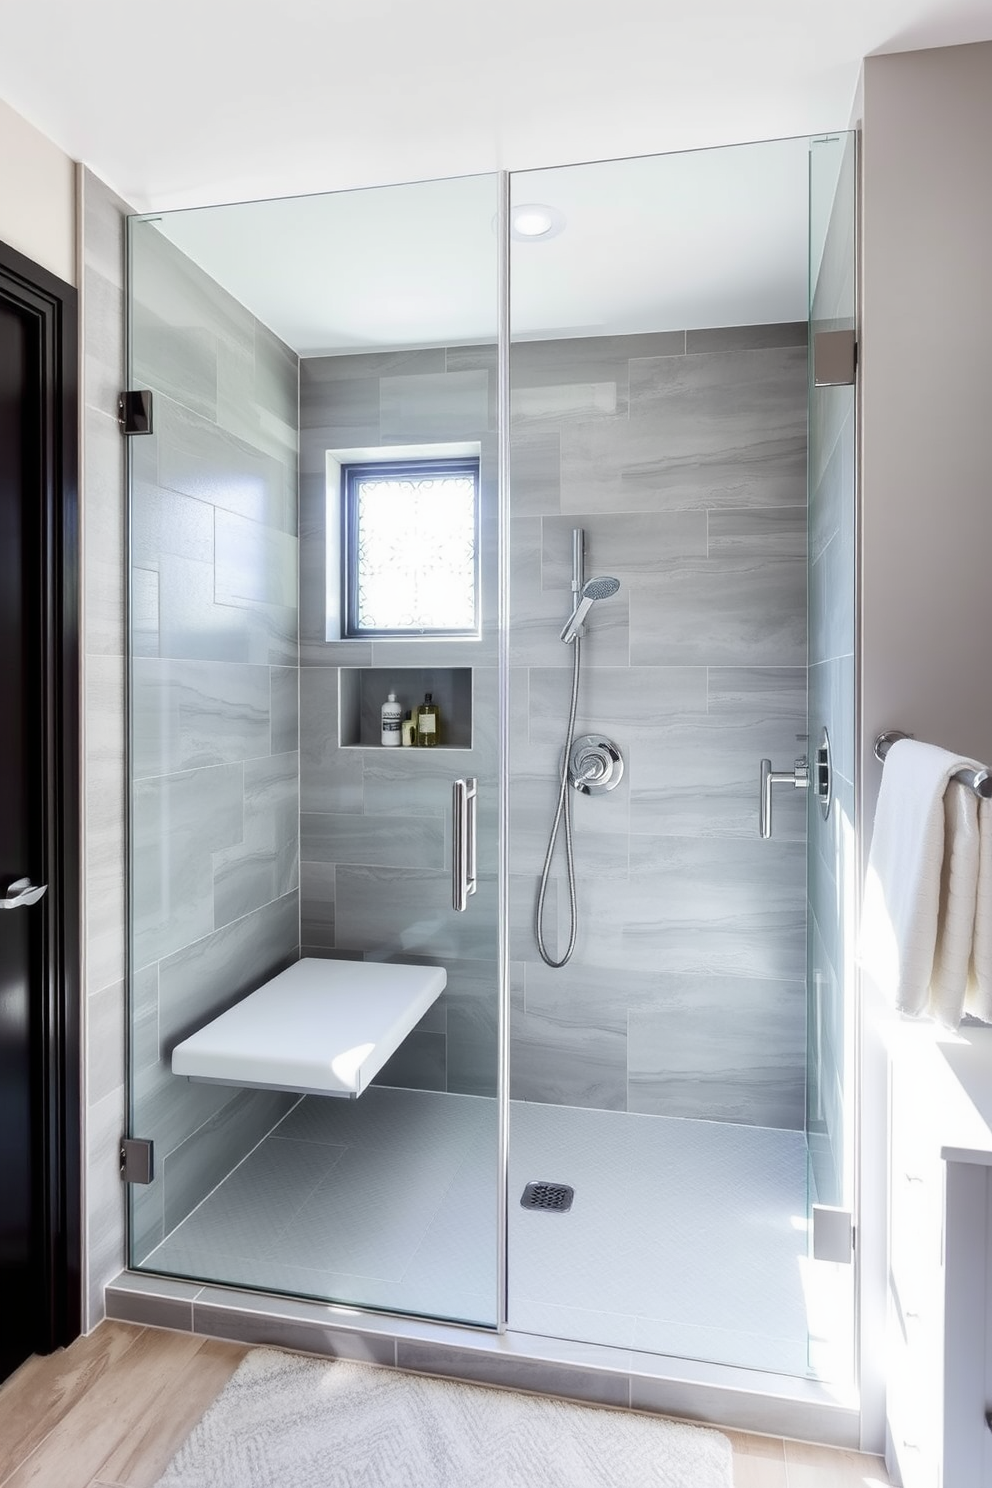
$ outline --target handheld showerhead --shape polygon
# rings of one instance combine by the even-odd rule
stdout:
[[[560,638],[565,644],[570,644],[580,636],[584,620],[595,601],[611,597],[620,589],[620,581],[614,577],[602,576],[588,580],[583,587],[572,614],[561,631]]]

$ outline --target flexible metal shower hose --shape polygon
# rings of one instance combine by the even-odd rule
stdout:
[[[561,968],[569,961],[573,953],[577,937],[578,921],[571,825],[571,798],[568,782],[569,764],[573,741],[579,689],[581,641],[577,635],[572,644],[574,648],[571,699],[565,744],[562,759],[560,784],[557,805],[543,868],[536,910],[536,940],[542,960],[551,968]],[[545,944],[543,926],[545,900],[555,846],[562,821],[564,830],[569,900],[570,930],[567,948],[561,960],[555,960],[549,953]]]

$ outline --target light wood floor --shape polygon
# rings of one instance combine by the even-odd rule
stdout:
[[[44,1358],[31,1358],[0,1390],[0,1488],[152,1488],[172,1455],[242,1360],[246,1347],[110,1321],[63,1352]],[[735,1488],[879,1488],[889,1482],[879,1459],[727,1431],[734,1448]]]

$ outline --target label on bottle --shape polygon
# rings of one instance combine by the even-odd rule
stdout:
[[[427,713],[421,713],[418,720],[418,729],[420,734],[432,734],[436,732],[436,715]]]
[[[387,716],[382,718],[382,732],[400,732],[401,728],[401,719],[398,717],[391,717]]]

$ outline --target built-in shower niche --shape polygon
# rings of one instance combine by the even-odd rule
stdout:
[[[471,750],[473,739],[473,693],[471,668],[342,668],[339,673],[339,745],[343,748],[381,748],[381,709],[390,691],[394,692],[404,712],[415,712],[429,691],[440,712],[440,749]],[[408,755],[431,753],[419,747],[405,750]]]

